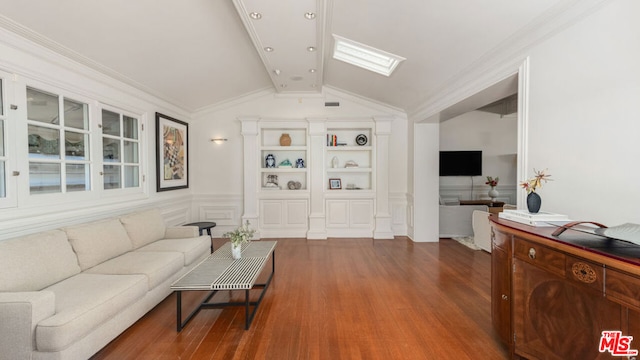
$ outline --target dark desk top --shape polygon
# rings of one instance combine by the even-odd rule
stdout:
[[[460,200],[460,205],[486,205],[489,207],[502,207],[504,206],[504,202],[494,202],[490,200]]]
[[[562,244],[629,263],[640,266],[640,246],[623,240],[612,239],[590,233],[590,228],[586,227],[575,228],[568,229],[558,236],[551,235],[559,226],[539,227],[535,227],[504,219],[502,219],[495,215],[491,215],[490,220],[494,223],[519,231],[543,238],[556,243]]]

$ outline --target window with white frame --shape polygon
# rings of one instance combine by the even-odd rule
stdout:
[[[89,106],[85,103],[31,87],[26,87],[27,103],[28,148],[29,160],[29,184],[30,194],[65,193],[91,190],[90,128],[89,123]]]
[[[6,162],[7,164],[6,144],[5,133],[6,121],[4,101],[4,85],[3,80],[4,79],[0,78],[0,198],[7,198],[7,169]]]
[[[103,183],[103,188],[107,190],[129,188],[141,188],[140,135],[141,126],[140,121],[137,117],[128,115],[113,109],[102,109],[101,113],[102,119],[102,125]]]

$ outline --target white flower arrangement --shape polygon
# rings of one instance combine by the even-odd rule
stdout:
[[[252,238],[255,233],[255,230],[251,229],[248,219],[245,224],[230,232],[224,233],[223,236],[225,238],[229,238],[233,246],[234,247],[238,247],[243,243],[247,242]]]

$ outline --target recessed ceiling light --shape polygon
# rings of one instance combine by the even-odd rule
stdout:
[[[310,45],[307,49],[307,51],[312,52],[313,52],[317,49],[315,47],[311,46]]]
[[[287,84],[280,84],[281,89],[282,88],[286,88],[287,86]]]
[[[363,44],[335,35],[333,35],[335,39],[333,58],[386,76],[390,76],[400,62],[406,60],[405,58],[383,51],[367,45]]]
[[[261,19],[262,18],[262,14],[257,12],[251,12],[249,15],[252,19],[257,20]]]
[[[315,73],[316,71],[317,70],[313,68],[308,70],[310,74],[311,73]]]
[[[280,75],[281,71],[278,69],[274,69],[273,72],[275,75]]]
[[[309,20],[315,19],[316,15],[315,13],[311,12],[306,12],[304,15],[305,18]]]
[[[318,85],[314,84],[309,85],[313,88],[317,88],[315,87]]]
[[[268,46],[263,49],[267,52],[271,52],[275,50],[271,47]]]

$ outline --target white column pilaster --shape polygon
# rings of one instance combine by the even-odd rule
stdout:
[[[243,208],[242,223],[248,220],[252,228],[257,230],[253,238],[260,238],[259,227],[258,192],[258,176],[257,172],[260,166],[258,160],[258,124],[259,118],[255,117],[239,118],[242,125],[244,160],[243,166],[244,180]]]
[[[327,239],[326,224],[326,217],[324,199],[324,170],[325,158],[324,151],[326,140],[326,119],[322,118],[309,118],[309,135],[310,141],[309,146],[310,186],[310,204],[309,227],[307,235],[307,239]]]
[[[374,239],[394,239],[391,223],[391,218],[389,200],[389,140],[392,127],[393,117],[387,116],[374,116],[376,141],[376,202]]]

